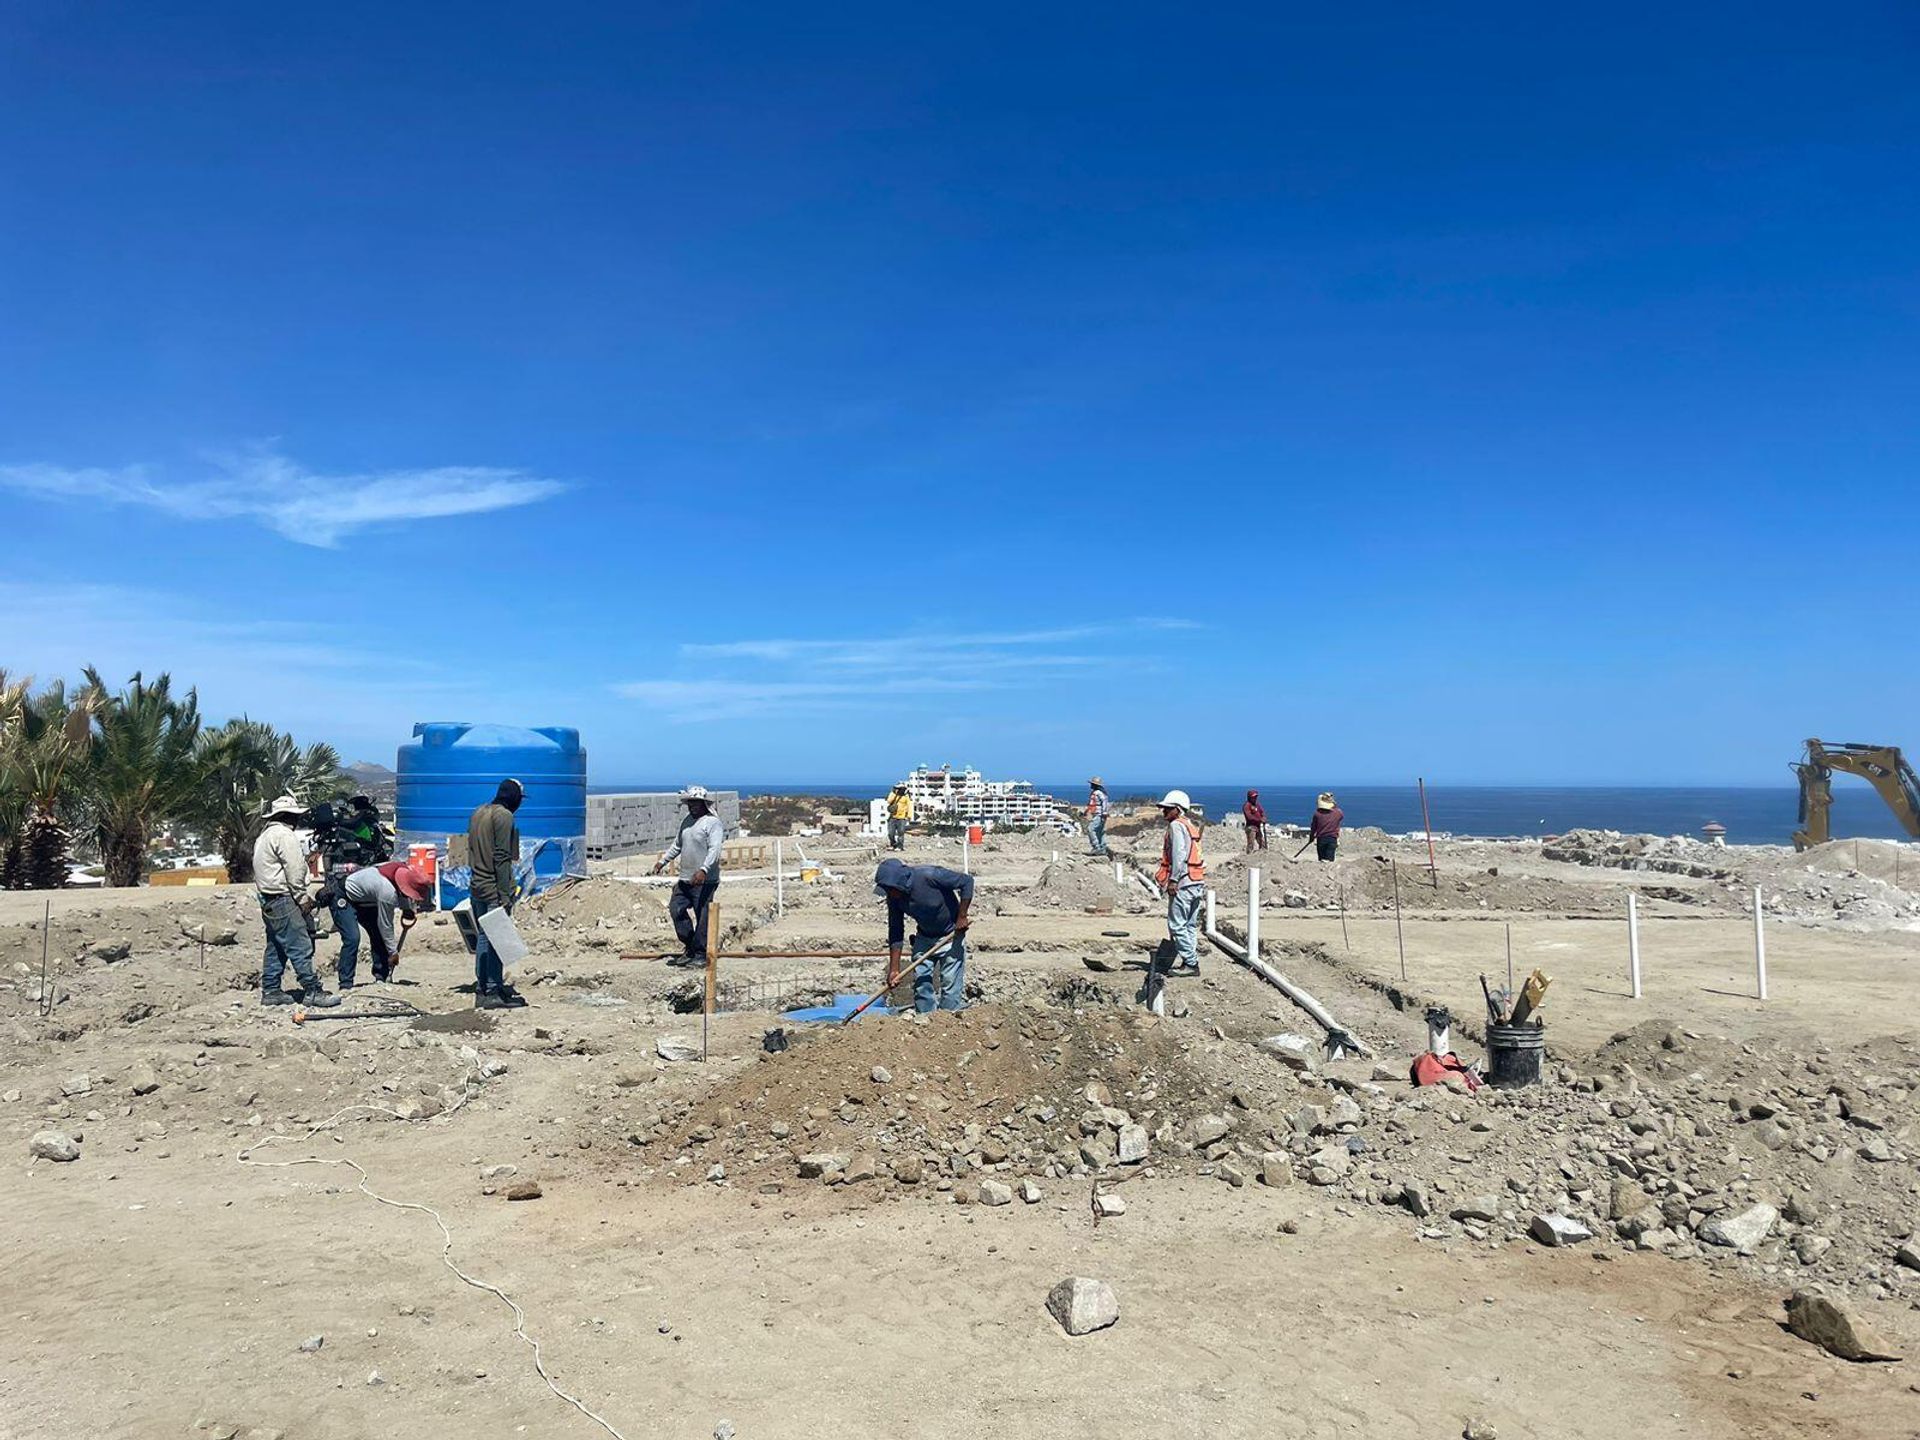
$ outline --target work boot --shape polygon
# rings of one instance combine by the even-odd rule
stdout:
[[[475,1008],[482,1010],[493,1010],[508,1008],[508,1002],[495,990],[481,990],[476,992],[475,1001]]]
[[[525,1008],[529,1002],[509,983],[503,982],[496,989],[494,993],[501,1005],[507,1008]]]
[[[342,1004],[340,995],[327,992],[317,984],[306,989],[301,1003],[310,1008],[332,1008]]]
[[[684,955],[669,958],[666,962],[668,966],[675,968],[704,968],[706,961],[701,957],[690,955]]]
[[[298,1003],[295,996],[283,990],[262,991],[261,1002],[263,1006],[274,1006],[293,1005]]]

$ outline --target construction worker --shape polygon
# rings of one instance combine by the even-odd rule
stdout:
[[[1322,792],[1318,797],[1310,825],[1310,837],[1315,846],[1317,859],[1322,862],[1332,862],[1336,857],[1339,835],[1344,816],[1331,792]]]
[[[1193,804],[1185,791],[1170,790],[1159,804],[1167,827],[1163,840],[1162,857],[1155,877],[1168,899],[1167,924],[1176,954],[1171,973],[1197,975],[1201,972],[1196,948],[1205,892],[1205,871],[1200,827],[1189,816]]]
[[[521,844],[515,816],[526,794],[522,782],[511,777],[500,782],[493,800],[475,809],[469,820],[470,910],[476,925],[475,960],[475,1007],[482,1009],[520,1008],[528,1002],[505,980],[503,964],[478,921],[496,907],[510,913],[518,897],[515,875]]]
[[[415,924],[418,905],[426,900],[431,888],[425,876],[405,862],[393,861],[352,870],[341,883],[341,892],[353,915],[354,927],[351,932],[343,930],[343,944],[338,963],[339,989],[344,990],[354,987],[360,934],[364,931],[371,945],[373,978],[377,983],[390,980],[401,943],[395,927],[396,912],[400,914],[399,931],[404,932]]]
[[[1098,775],[1089,779],[1089,796],[1086,808],[1090,854],[1096,857],[1106,857],[1109,853],[1106,841],[1106,827],[1111,808],[1111,802],[1102,780]]]
[[[912,798],[904,782],[894,785],[887,801],[889,849],[903,850],[908,828],[914,817],[914,808]]]
[[[295,1004],[295,997],[281,989],[285,968],[291,963],[303,993],[301,998],[307,1006],[322,1008],[338,1006],[339,996],[325,992],[313,963],[314,949],[310,927],[309,860],[294,827],[306,814],[294,797],[282,795],[269,803],[262,814],[266,822],[256,842],[253,854],[254,880],[265,929],[265,954],[261,977],[263,1006]]]
[[[1266,828],[1266,813],[1259,801],[1259,791],[1250,789],[1246,793],[1246,799],[1243,808],[1246,836],[1246,850],[1250,853],[1257,849],[1263,850],[1267,849]]]
[[[724,824],[712,810],[710,795],[704,786],[690,784],[678,795],[688,809],[673,843],[654,865],[652,874],[660,874],[676,857],[680,860],[679,875],[668,906],[672,921],[685,953],[666,962],[675,967],[705,966],[708,953],[708,913],[719,884]]]
[[[886,988],[890,990],[901,980],[900,965],[907,916],[914,918],[917,930],[910,944],[914,960],[914,1006],[917,1013],[928,1014],[937,1009],[956,1011],[965,1008],[965,942],[974,887],[973,876],[934,865],[908,866],[904,861],[890,858],[881,862],[875,873],[875,895],[887,901],[889,957]],[[951,933],[952,940],[943,953],[921,964],[923,954]]]

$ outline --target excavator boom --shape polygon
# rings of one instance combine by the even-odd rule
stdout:
[[[1910,836],[1920,838],[1920,777],[1898,747],[1810,739],[1805,742],[1805,757],[1791,766],[1800,780],[1799,815],[1801,826],[1793,835],[1796,850],[1804,850],[1830,839],[1831,777],[1834,771],[1860,776],[1871,783]]]

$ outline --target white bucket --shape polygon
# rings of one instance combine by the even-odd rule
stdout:
[[[529,952],[509,912],[502,908],[493,908],[483,913],[478,922],[502,966],[515,964],[527,957]]]

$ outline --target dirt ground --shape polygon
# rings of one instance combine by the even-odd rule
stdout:
[[[1001,842],[969,860],[981,874],[965,1020],[863,1019],[852,1031],[763,1046],[779,1007],[866,985],[879,962],[804,957],[726,961],[708,1062],[660,1059],[667,1036],[700,1044],[694,980],[657,962],[620,958],[661,949],[660,890],[598,879],[526,912],[528,1008],[455,1030],[367,1018],[301,1025],[256,1003],[259,927],[244,892],[150,890],[54,897],[49,1016],[39,1016],[42,896],[0,894],[0,1436],[1920,1436],[1914,1362],[1849,1365],[1787,1333],[1781,1307],[1810,1282],[1836,1292],[1909,1355],[1920,1345],[1920,1274],[1893,1257],[1919,1219],[1920,935],[1786,922],[1769,930],[1770,1000],[1751,999],[1751,922],[1736,913],[1656,914],[1641,929],[1646,998],[1626,999],[1624,925],[1473,900],[1405,921],[1410,981],[1402,987],[1391,915],[1285,908],[1277,892],[1261,917],[1266,957],[1308,986],[1375,1052],[1297,1074],[1253,1043],[1279,1030],[1318,1036],[1280,993],[1211,950],[1173,1015],[1151,1022],[1131,1003],[1150,947],[1165,933],[1070,842]],[[1516,968],[1553,974],[1546,1087],[1520,1096],[1413,1091],[1391,1076],[1421,1044],[1428,998],[1472,1018],[1481,970],[1500,975],[1512,916]],[[787,886],[777,918],[771,878],[734,878],[722,890],[730,948],[877,950],[885,934],[865,854],[830,856],[842,882]],[[1608,1178],[1632,1169],[1694,1226],[1766,1198],[1790,1216],[1767,1243],[1736,1255],[1680,1235],[1650,1250],[1605,1229]],[[395,997],[466,1026],[470,969],[449,924],[425,924],[393,983],[356,993],[349,1009]],[[1047,1289],[1068,1274],[1106,1280],[1121,1320],[1069,1339],[1043,1308]],[[1142,1166],[1091,1165],[1073,1147],[1111,1144],[1104,1110],[1152,1134]],[[554,1379],[606,1424],[554,1397],[498,1297],[462,1282],[440,1259],[510,1294]],[[1586,1215],[1600,1233],[1564,1250],[1525,1239],[1537,1209]],[[69,1164],[28,1158],[30,1137],[57,1129],[79,1143]],[[985,1204],[983,1181],[1036,1187],[1034,1203]],[[837,1148],[849,1163],[808,1179],[795,1157]],[[1094,1192],[1122,1197],[1126,1213],[1095,1222]]]

